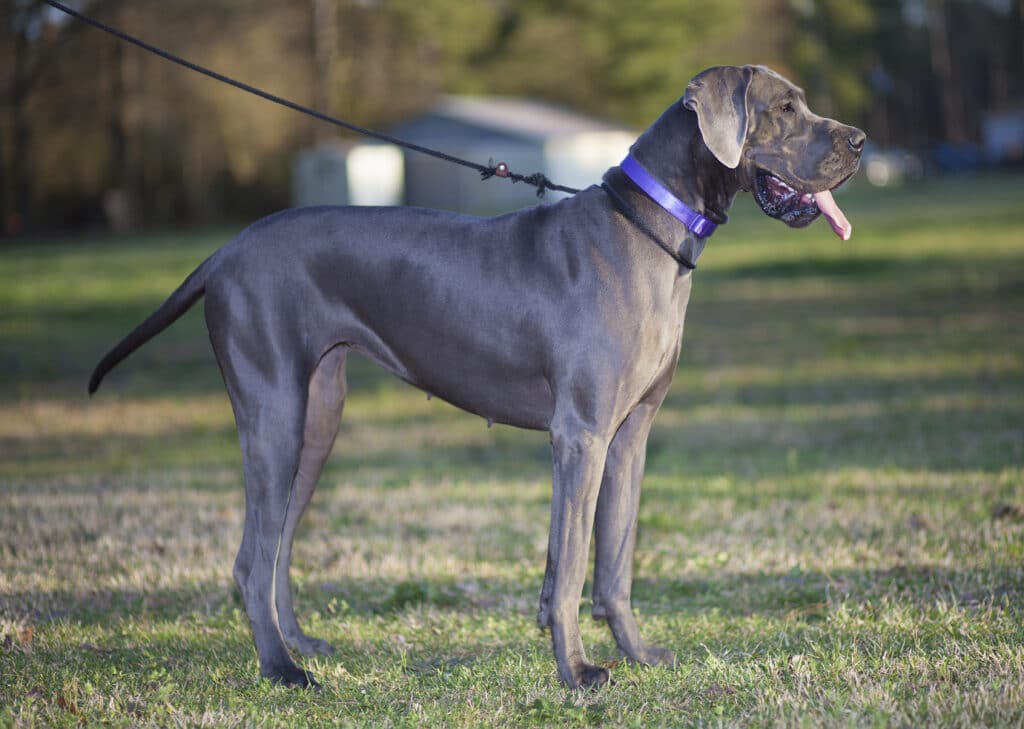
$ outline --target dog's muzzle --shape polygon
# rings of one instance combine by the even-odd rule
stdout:
[[[842,210],[838,206],[831,192],[842,185],[849,177],[844,178],[839,184],[829,189],[813,192],[801,192],[770,172],[759,169],[756,175],[753,195],[764,213],[769,216],[780,220],[792,227],[799,228],[808,226],[822,214],[826,217],[835,234],[843,240],[848,240],[852,233],[852,227]]]
[[[781,221],[794,228],[806,227],[819,217],[821,211],[816,203],[812,192],[802,193],[791,186],[778,177],[764,170],[758,169],[753,192],[755,199],[765,214]]]

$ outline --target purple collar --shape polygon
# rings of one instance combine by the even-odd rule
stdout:
[[[627,156],[620,165],[623,172],[654,201],[680,221],[698,238],[705,238],[710,236],[715,230],[717,226],[713,221],[695,211],[680,200],[651,174],[631,155]]]

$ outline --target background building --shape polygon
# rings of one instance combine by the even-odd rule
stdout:
[[[505,161],[518,174],[543,173],[558,184],[581,188],[599,182],[604,171],[621,161],[635,137],[635,133],[614,124],[548,104],[511,98],[450,96],[442,98],[437,106],[388,130],[389,135],[482,164]],[[538,203],[535,188],[522,184],[482,182],[475,171],[412,151],[381,144],[344,144],[331,140],[298,153],[293,170],[293,204],[405,204],[487,214]],[[549,202],[564,195],[548,190],[542,200]]]

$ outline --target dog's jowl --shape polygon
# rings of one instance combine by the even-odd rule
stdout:
[[[255,223],[201,264],[156,311],[103,358],[90,379],[91,393],[110,369],[172,323],[203,296],[210,339],[234,410],[243,456],[247,516],[234,572],[250,621],[263,677],[290,685],[317,685],[292,659],[289,649],[305,654],[331,652],[330,644],[304,634],[296,621],[288,577],[293,536],[334,442],[346,393],[345,364],[348,351],[357,350],[411,384],[492,421],[549,432],[554,460],[550,534],[538,619],[551,632],[558,674],[571,687],[603,685],[610,672],[587,661],[577,621],[592,532],[595,540],[593,614],[606,620],[623,655],[643,664],[672,664],[673,654],[642,640],[630,604],[637,513],[647,437],[676,369],[694,266],[715,226],[723,224],[736,193],[749,190],[766,213],[798,228],[824,214],[839,238],[847,239],[852,229],[830,193],[856,171],[866,136],[859,130],[810,113],[801,90],[765,67],[713,67],[694,78],[681,97],[637,139],[624,163],[607,171],[602,182],[560,202],[484,219],[433,210],[405,208],[317,207],[284,211]]]

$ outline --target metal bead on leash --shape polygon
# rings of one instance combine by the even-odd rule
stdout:
[[[499,177],[506,178],[510,176],[510,170],[508,165],[503,162],[499,162],[494,169],[494,174]]]

